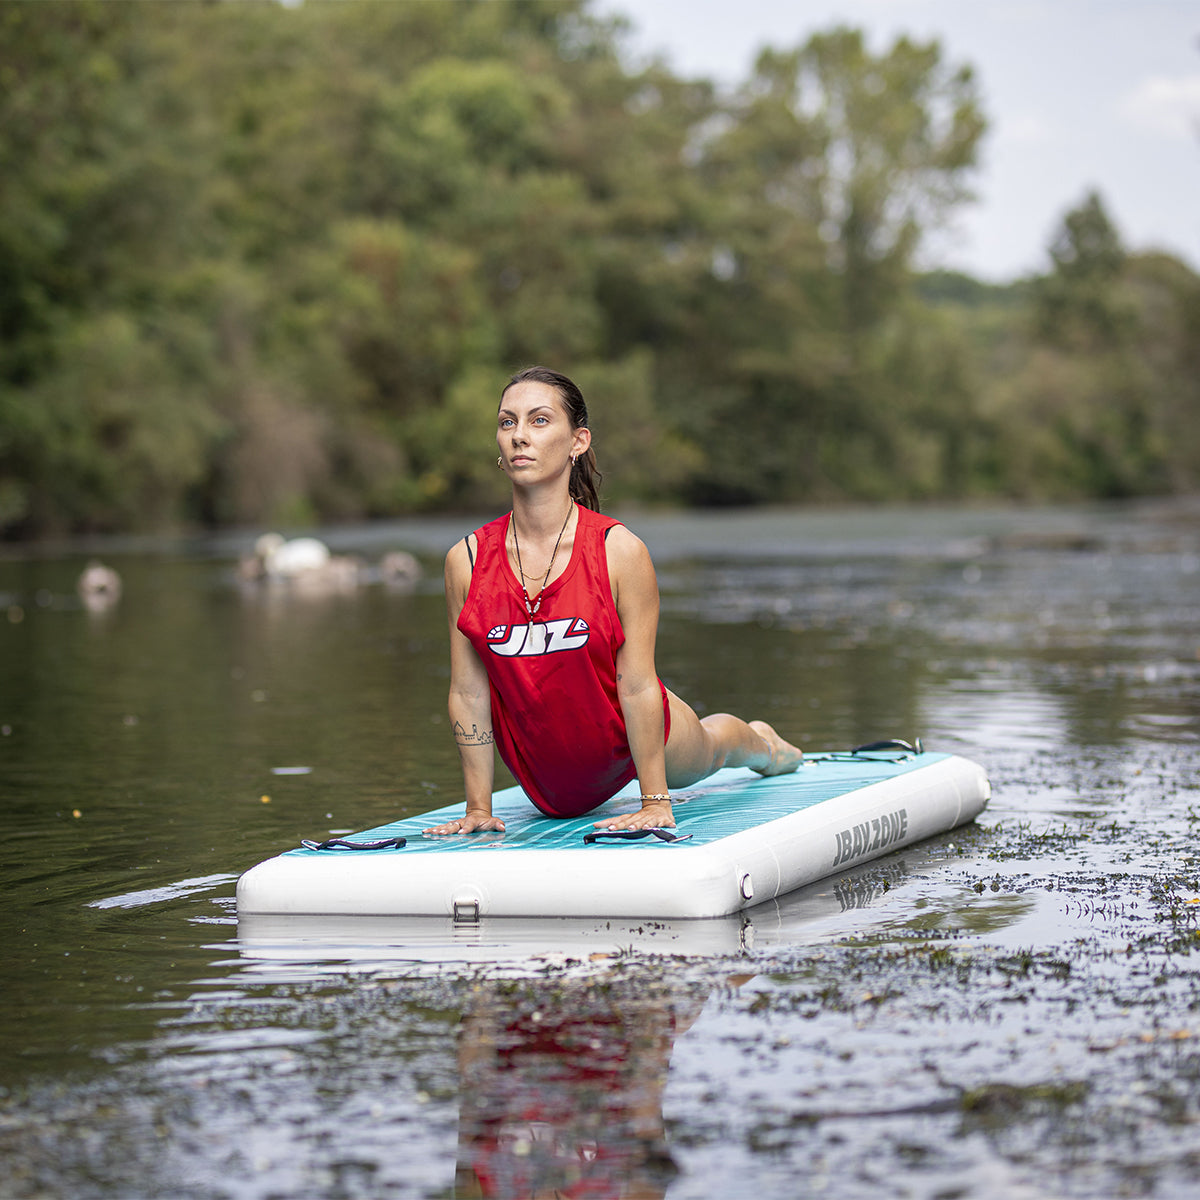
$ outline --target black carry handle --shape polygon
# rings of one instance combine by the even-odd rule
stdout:
[[[678,835],[665,828],[650,827],[652,828],[611,830],[598,830],[584,835],[584,844],[590,844],[602,839],[637,840],[652,834],[657,838],[668,843],[685,841],[690,839],[693,835]]]
[[[921,739],[917,738],[914,745],[901,739],[888,739],[869,743],[855,747],[850,753],[854,754],[865,753],[888,750],[901,750],[915,754],[923,753]]]
[[[406,839],[402,837],[392,837],[371,841],[361,842],[338,837],[334,837],[321,842],[305,839],[301,843],[302,847],[311,850],[317,851],[343,848],[353,850],[380,850],[394,848],[403,848],[406,844]]]

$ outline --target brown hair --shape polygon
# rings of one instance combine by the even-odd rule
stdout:
[[[514,385],[529,382],[541,383],[554,388],[559,394],[573,429],[588,428],[588,414],[586,402],[579,387],[567,376],[542,366],[531,366],[514,375],[502,391],[501,398]],[[594,452],[590,446],[588,450],[573,463],[569,483],[569,493],[574,500],[593,511],[600,511],[598,489],[603,477],[597,466]]]

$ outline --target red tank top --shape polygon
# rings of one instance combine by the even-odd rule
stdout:
[[[548,816],[574,818],[598,806],[636,776],[616,686],[616,654],[625,639],[612,595],[605,548],[606,533],[620,522],[577,505],[578,519],[571,558],[564,573],[542,590],[540,607],[532,619],[527,612],[521,587],[507,560],[505,544],[511,513],[475,531],[477,548],[468,595],[456,626],[471,642],[488,672],[496,746],[502,759],[536,807]],[[668,695],[662,684],[665,730],[669,732]]]

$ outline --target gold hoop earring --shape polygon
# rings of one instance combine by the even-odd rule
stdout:
[[[496,463],[497,467],[502,469],[503,464],[502,461],[502,456],[498,456]]]
[[[576,464],[578,455],[574,454],[570,456],[570,461],[573,468]]]

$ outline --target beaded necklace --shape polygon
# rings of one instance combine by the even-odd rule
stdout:
[[[515,518],[515,512],[510,519],[510,525],[512,529],[518,568],[521,578],[521,585],[527,614],[532,618],[539,611],[542,600],[542,595],[546,586],[557,555],[560,544],[571,515],[574,510],[574,502],[569,509],[555,544],[552,555],[535,602],[531,602],[524,582],[527,577],[523,571]]]

